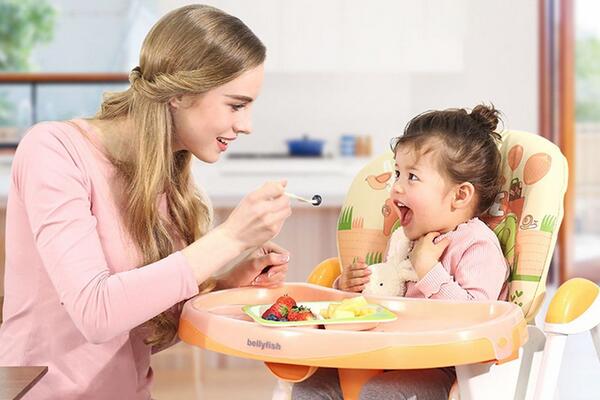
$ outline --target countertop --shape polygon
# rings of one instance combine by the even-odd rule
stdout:
[[[353,178],[363,166],[367,164],[368,159],[362,158],[348,158],[306,159],[299,158],[281,159],[262,159],[244,160],[223,158],[213,165],[194,160],[193,173],[197,184],[209,197],[215,208],[225,208],[234,207],[244,195],[260,187],[265,181],[287,179],[287,191],[309,199],[315,194],[321,195],[323,199],[322,207],[340,207]],[[10,169],[12,158],[8,156],[0,156],[0,203],[6,204],[10,183]],[[293,207],[310,207],[312,206],[294,200]]]
[[[48,366],[23,366],[17,367],[13,366],[11,367],[0,367],[0,400],[16,400],[22,398],[48,371]]]
[[[259,187],[266,181],[287,179],[286,191],[310,199],[314,194],[319,194],[323,200],[322,207],[340,207],[354,177],[363,166],[367,163],[367,159],[349,158],[334,158],[332,159],[306,159],[242,160],[227,160],[211,165],[200,162],[195,162],[193,172],[200,187],[204,189],[209,196],[215,207],[234,207],[244,195]],[[312,207],[305,203],[294,201],[294,206],[303,207]]]

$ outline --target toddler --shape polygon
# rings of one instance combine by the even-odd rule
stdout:
[[[496,235],[477,217],[490,207],[500,189],[500,155],[497,144],[502,138],[495,131],[499,121],[499,111],[492,107],[478,105],[470,112],[464,109],[452,109],[426,112],[413,118],[405,128],[404,135],[391,141],[396,163],[395,178],[390,197],[405,234],[414,244],[409,257],[417,277],[406,282],[405,297],[436,299],[479,300],[506,300],[508,267]],[[455,378],[454,367],[433,369],[388,371],[372,379],[362,388],[360,399],[446,399]],[[294,385],[292,399],[343,399],[336,370],[322,368],[308,380]],[[369,280],[370,271],[363,262],[358,262],[344,268],[335,285],[340,289],[361,292]],[[387,258],[394,254],[394,234],[388,245]]]

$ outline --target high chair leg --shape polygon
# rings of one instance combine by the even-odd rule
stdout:
[[[519,358],[500,365],[492,363],[484,363],[461,365],[456,366],[457,377],[460,399],[463,400],[477,400],[484,399],[497,400],[514,399],[515,395],[521,361]]]
[[[597,327],[592,328],[590,332],[591,334],[592,340],[594,344],[597,354],[599,361],[600,359],[600,325],[595,326]]]
[[[448,400],[461,400],[457,381],[455,381],[451,388],[449,393]]]
[[[527,342],[522,348],[520,352],[520,358],[521,362],[515,395],[515,400],[532,400],[543,356],[543,352],[546,340],[546,336],[542,330],[535,326],[528,326],[528,334],[529,338]]]
[[[372,378],[383,372],[382,370],[354,369],[339,369],[338,372],[340,380],[340,384],[343,394],[344,400],[358,400],[362,388],[365,383]]]
[[[542,360],[542,364],[540,368],[540,374],[537,381],[534,400],[552,400],[556,390],[561,363],[568,335],[553,333],[547,333],[547,338]]]

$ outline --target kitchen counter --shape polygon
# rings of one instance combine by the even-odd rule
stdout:
[[[352,158],[346,159],[337,158],[333,159],[307,159],[233,160],[225,159],[213,165],[209,165],[198,161],[194,164],[193,171],[196,181],[208,194],[215,207],[234,207],[244,195],[259,187],[266,181],[288,179],[287,191],[309,199],[315,194],[321,195],[323,199],[322,207],[341,207],[347,191],[355,175],[366,164],[367,160]],[[313,207],[305,203],[294,201],[293,206],[298,207]]]

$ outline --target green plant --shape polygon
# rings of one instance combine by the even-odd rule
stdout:
[[[0,0],[0,71],[28,71],[32,69],[31,60],[31,53],[36,45],[49,42],[52,38],[55,16],[54,8],[45,0]],[[15,105],[8,98],[6,92],[0,92],[0,126],[14,124]]]
[[[36,45],[49,42],[52,38],[55,18],[54,8],[45,0],[0,0],[0,70],[7,71],[27,71],[31,69],[30,59],[31,53]]]
[[[576,40],[575,52],[576,82],[576,120],[580,122],[596,122],[600,121],[600,39],[596,37],[585,37]]]

